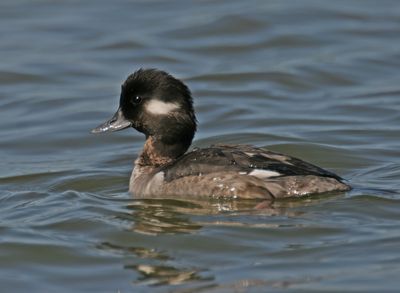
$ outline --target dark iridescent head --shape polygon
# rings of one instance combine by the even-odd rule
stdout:
[[[168,146],[169,145],[182,144],[183,153],[190,145],[196,130],[196,120],[194,112],[192,99],[190,91],[186,85],[166,72],[154,69],[140,69],[128,77],[121,87],[120,104],[118,110],[110,120],[92,130],[92,133],[97,133],[122,130],[131,126],[146,135],[146,138],[151,137],[155,140]]]

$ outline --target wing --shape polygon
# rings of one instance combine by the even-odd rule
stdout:
[[[204,175],[219,172],[239,172],[239,174],[249,174],[254,171],[269,174],[269,177],[277,177],[303,175],[311,175],[334,178],[341,181],[341,178],[335,174],[296,158],[278,153],[247,145],[217,145],[207,148],[199,149],[195,149],[179,158],[172,164],[161,168],[165,175],[165,180],[169,182],[176,179],[187,176],[191,176]]]

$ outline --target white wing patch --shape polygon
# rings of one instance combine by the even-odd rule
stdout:
[[[180,108],[179,104],[175,103],[171,103],[158,100],[150,100],[145,106],[146,111],[152,114],[157,115],[167,115],[176,110]]]
[[[262,179],[264,179],[272,177],[280,176],[281,174],[278,172],[266,170],[259,169],[255,169],[248,174],[251,176],[253,176]]]

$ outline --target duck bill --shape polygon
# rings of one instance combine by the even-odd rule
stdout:
[[[122,112],[121,108],[119,108],[112,118],[92,130],[91,129],[91,133],[97,133],[110,132],[122,130],[132,126],[132,123],[128,120],[125,117]]]

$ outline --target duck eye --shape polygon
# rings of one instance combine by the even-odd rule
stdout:
[[[134,105],[138,105],[142,100],[143,99],[139,96],[136,96],[131,99],[131,103]]]

